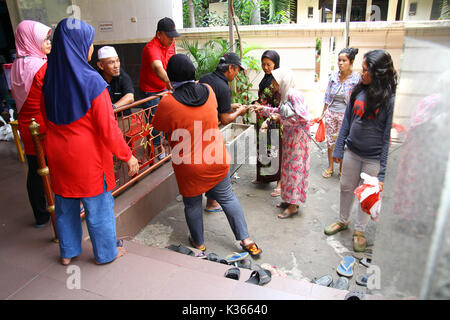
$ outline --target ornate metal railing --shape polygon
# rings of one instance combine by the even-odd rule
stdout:
[[[115,116],[125,140],[132,151],[134,156],[138,159],[140,167],[138,174],[132,177],[128,177],[128,167],[125,163],[114,157],[114,163],[116,182],[116,187],[113,191],[113,195],[116,196],[160,166],[166,161],[171,158],[171,151],[166,138],[163,133],[153,134],[153,128],[151,124],[151,119],[157,105],[151,107],[143,108],[142,105],[147,102],[156,99],[165,95],[167,93],[163,93],[154,96],[139,100],[131,104],[115,109]],[[131,114],[125,116],[126,110],[130,110]]]

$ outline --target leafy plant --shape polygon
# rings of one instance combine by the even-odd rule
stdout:
[[[218,39],[213,39],[201,45],[198,41],[190,42],[184,39],[179,46],[183,49],[186,50],[188,55],[192,57],[194,65],[196,68],[196,80],[200,79],[204,75],[214,71],[220,59],[226,52],[230,52],[230,46],[228,40]],[[251,102],[254,98],[252,93],[250,92],[252,85],[249,80],[247,73],[240,72],[236,78],[236,86],[231,85],[232,91],[232,101],[233,103],[237,102],[247,104]],[[259,61],[248,54],[251,51],[262,47],[254,45],[243,48],[243,55],[241,59],[242,66],[247,70],[259,70]],[[240,51],[238,43],[236,52],[239,56]]]

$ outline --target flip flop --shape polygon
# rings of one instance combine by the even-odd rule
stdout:
[[[223,209],[222,208],[210,209],[205,208],[204,211],[210,213],[218,213],[223,212]]]
[[[277,197],[281,195],[281,188],[275,188],[271,194],[272,197]]]
[[[369,277],[369,275],[365,275],[365,276],[360,277],[355,280],[358,285],[366,287],[367,286],[367,282]]]
[[[266,269],[260,269],[252,272],[250,278],[246,281],[244,282],[261,286],[264,285],[271,281],[271,276],[272,276],[270,271]]]
[[[298,214],[299,211],[298,210],[292,213],[287,213],[284,211],[277,216],[280,219],[286,219]]]
[[[237,262],[246,258],[249,254],[248,252],[244,252],[238,253],[234,252],[234,253],[227,256],[221,259],[221,264],[223,259],[226,263],[227,264],[232,264],[235,262]]]
[[[239,268],[243,268],[247,269],[252,270],[252,264],[251,260],[243,259],[245,260],[238,261],[233,263],[234,266]]]
[[[364,234],[360,233],[355,233],[354,231],[353,236],[353,248],[355,252],[365,252],[367,244],[366,238],[365,238]],[[360,243],[360,239],[364,239],[364,243],[362,244]]]
[[[342,290],[348,290],[349,286],[349,280],[347,278],[343,277],[339,277],[334,286],[332,287],[334,288]]]
[[[334,171],[326,169],[326,170],[323,171],[322,176],[325,178],[329,178],[333,175]]]
[[[240,276],[240,269],[236,267],[235,267],[228,269],[225,274],[225,277],[228,278],[235,280],[239,280]]]
[[[209,253],[203,258],[206,260],[214,262],[219,262],[219,258],[217,254],[213,253]]]
[[[206,251],[206,247],[204,244],[200,247],[202,248],[197,248],[197,245],[196,245],[190,235],[188,238],[191,245],[193,247],[198,250],[202,251]]]
[[[324,286],[328,287],[332,285],[333,284],[333,280],[331,276],[329,275],[324,275],[314,280],[313,283]]]
[[[360,264],[361,264],[366,267],[368,267],[366,268],[370,267],[372,259],[371,261],[371,258],[367,257],[364,257],[364,258],[360,260]]]
[[[353,275],[353,266],[355,263],[355,258],[351,256],[345,256],[342,260],[336,271],[337,271],[338,274],[345,277],[352,277]]]
[[[259,255],[263,252],[262,251],[256,244],[257,243],[252,242],[252,243],[246,246],[245,247],[242,243],[241,245],[242,249],[248,252],[251,256],[255,258],[260,256]]]

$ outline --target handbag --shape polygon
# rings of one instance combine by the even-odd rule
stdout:
[[[279,114],[284,118],[289,118],[293,116],[297,115],[292,105],[289,101],[285,101],[285,102],[281,104]]]

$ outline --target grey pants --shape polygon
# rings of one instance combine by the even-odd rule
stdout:
[[[354,190],[361,184],[360,174],[363,172],[367,174],[375,177],[378,175],[380,167],[380,161],[361,157],[352,152],[347,148],[344,153],[343,162],[342,173],[340,181],[340,215],[339,220],[341,223],[348,224],[350,220],[352,206],[355,198]],[[358,205],[358,211],[354,229],[357,231],[364,232],[369,220],[370,216],[366,213],[362,211],[360,205]]]
[[[217,201],[223,209],[232,230],[237,240],[242,240],[249,237],[243,210],[238,199],[232,191],[231,180],[229,174],[224,179],[210,190],[206,192],[206,196]],[[194,242],[199,245],[204,244],[203,208],[202,210],[202,195],[192,197],[183,197],[183,201],[185,206],[185,216],[190,233]]]

